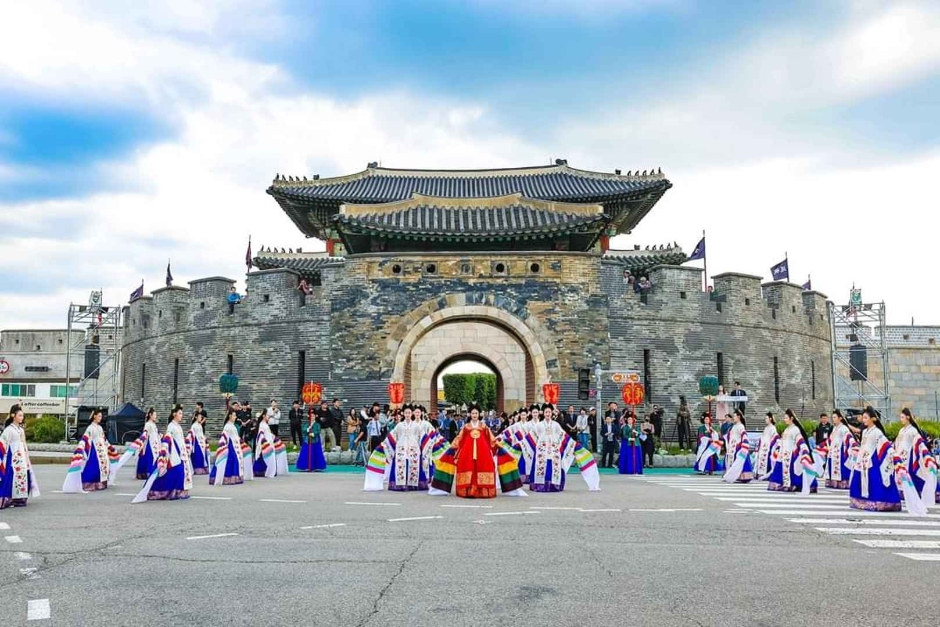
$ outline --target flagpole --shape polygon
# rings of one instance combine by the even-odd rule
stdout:
[[[705,244],[705,249],[703,257],[704,267],[704,290],[707,294],[708,281],[707,262],[707,243],[705,240],[706,236],[705,229],[703,229],[703,241]]]

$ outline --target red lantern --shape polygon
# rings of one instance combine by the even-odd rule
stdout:
[[[643,403],[645,396],[645,388],[639,383],[632,382],[624,385],[621,390],[622,394],[622,398],[625,404],[632,406],[638,405]]]
[[[545,402],[553,405],[557,404],[560,394],[560,385],[557,383],[547,383],[542,386],[544,400]]]
[[[388,386],[388,392],[391,405],[399,405],[403,403],[404,399],[404,383],[400,382],[391,382]]]
[[[322,385],[319,383],[309,382],[304,384],[301,396],[304,403],[308,405],[318,405],[322,398]]]

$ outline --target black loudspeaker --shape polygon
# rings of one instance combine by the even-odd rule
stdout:
[[[854,381],[868,381],[867,358],[867,350],[865,346],[860,344],[855,344],[850,346],[849,354],[850,360],[850,379]]]
[[[99,375],[100,355],[100,347],[94,344],[85,345],[84,362],[84,378],[98,379]]]

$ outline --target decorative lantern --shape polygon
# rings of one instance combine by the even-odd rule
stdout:
[[[304,404],[311,405],[319,404],[322,398],[322,387],[321,383],[309,382],[304,384],[301,396]]]
[[[543,395],[545,402],[553,405],[557,405],[560,395],[560,385],[557,383],[547,383],[542,386]]]
[[[719,384],[717,376],[701,376],[699,383],[699,390],[703,397],[708,403],[708,414],[711,415],[711,404],[717,398]]]
[[[391,382],[388,386],[388,392],[390,403],[393,405],[401,405],[404,401],[404,383],[400,382]]]
[[[622,387],[621,392],[624,403],[631,406],[642,404],[645,398],[645,389],[640,383],[634,382],[629,382]]]

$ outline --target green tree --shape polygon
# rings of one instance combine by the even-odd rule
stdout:
[[[478,403],[483,410],[496,409],[496,375],[489,373],[469,373],[467,374],[448,374],[443,376],[443,383],[445,399],[450,403],[457,405],[470,404],[474,402]]]

